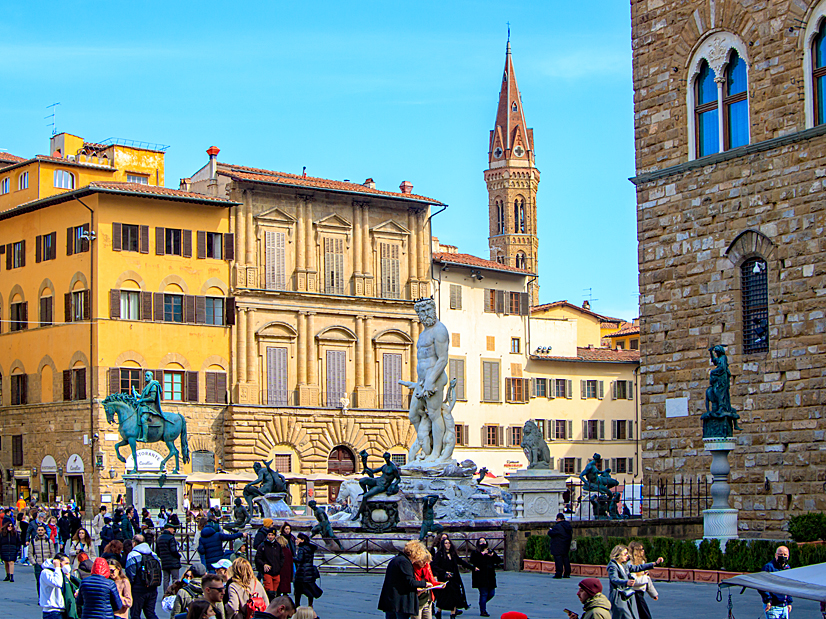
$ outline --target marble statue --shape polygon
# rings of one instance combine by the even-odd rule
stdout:
[[[552,469],[549,447],[534,421],[528,420],[524,425],[521,446],[528,460],[528,469]]]
[[[425,496],[422,501],[422,523],[420,531],[419,541],[424,541],[430,532],[439,533],[443,531],[442,525],[434,523],[435,514],[434,507],[440,499],[439,495],[434,494]]]
[[[710,373],[710,384],[706,391],[705,401],[706,411],[700,416],[703,423],[703,438],[728,438],[733,436],[733,430],[740,430],[737,422],[739,415],[731,405],[730,396],[731,373],[728,366],[728,362],[724,346],[719,344],[709,349],[711,360],[715,367]]]
[[[382,455],[386,464],[374,469],[367,466],[367,453],[364,449],[360,454],[364,468],[364,472],[367,476],[359,480],[359,483],[364,492],[359,510],[353,516],[352,520],[356,520],[366,511],[368,500],[377,494],[384,493],[389,496],[398,493],[401,480],[400,472],[396,464],[392,462],[391,455],[386,452]],[[375,473],[381,473],[381,477],[375,478]]]
[[[224,526],[224,529],[234,532],[248,524],[251,519],[251,515],[241,498],[235,498],[233,512],[234,522]]]
[[[435,302],[431,297],[417,300],[414,308],[424,328],[417,341],[417,382],[398,381],[413,391],[409,411],[409,420],[416,429],[416,439],[409,452],[408,463],[445,463],[451,460],[456,440],[452,410],[456,400],[455,381],[451,381],[451,387],[446,397],[443,392],[448,385],[447,365],[449,358],[449,334],[446,326],[437,319]]]
[[[247,503],[248,515],[251,519],[251,514],[254,512],[253,503],[254,498],[274,493],[287,493],[287,486],[286,479],[277,471],[273,471],[270,466],[272,460],[268,461],[254,463],[253,468],[257,476],[256,480],[246,484],[243,490],[243,495]]]
[[[312,510],[317,522],[311,530],[310,537],[318,535],[325,539],[333,539],[341,550],[343,549],[340,541],[334,531],[326,513],[322,508],[318,506],[316,500],[311,500],[306,503]]]
[[[121,440],[114,446],[116,455],[121,462],[126,462],[126,458],[120,454],[119,448],[128,444],[131,449],[134,464],[130,474],[137,474],[137,442],[147,443],[162,442],[167,446],[168,454],[161,462],[159,469],[163,473],[167,461],[174,456],[175,460],[174,474],[180,473],[179,455],[186,465],[190,458],[185,417],[178,413],[163,412],[161,405],[161,387],[159,382],[153,378],[153,371],[145,371],[145,386],[140,394],[133,388],[131,394],[110,394],[102,402],[109,424],[114,423],[116,416]],[[173,442],[180,437],[181,451],[180,453]]]

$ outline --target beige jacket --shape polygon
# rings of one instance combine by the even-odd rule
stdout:
[[[128,619],[130,615],[130,609],[133,603],[133,600],[131,590],[131,584],[128,578],[125,577],[115,581],[119,593],[123,604],[122,608],[114,613],[114,616],[123,619]]]
[[[243,618],[243,614],[240,612],[249,599],[250,592],[245,589],[239,584],[231,582],[228,587],[228,594],[226,604],[226,619],[230,619]],[[263,585],[254,577],[251,590],[262,598],[265,604],[268,604],[268,597]]]

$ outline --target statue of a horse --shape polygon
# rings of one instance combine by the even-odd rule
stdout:
[[[138,473],[138,467],[136,446],[137,438],[140,434],[140,421],[137,409],[137,401],[131,394],[111,394],[102,401],[108,421],[111,425],[117,419],[121,441],[115,445],[115,451],[119,460],[125,463],[126,459],[121,455],[119,448],[128,444],[131,449],[133,460],[133,469],[128,473],[133,474]],[[179,470],[179,452],[173,442],[180,436],[181,447],[183,462],[188,463],[190,458],[185,418],[180,414],[166,412],[167,416],[174,420],[167,421],[158,416],[154,421],[161,420],[161,424],[153,423],[149,425],[146,443],[162,442],[166,444],[169,453],[162,461],[160,465],[160,472],[164,472],[166,463],[174,454],[175,460],[175,465],[173,473],[177,474]]]
[[[350,519],[357,509],[361,502],[361,498],[364,492],[357,480],[344,480],[341,485],[337,497],[336,503],[343,506],[341,511],[334,514],[328,518],[332,521],[340,521]]]

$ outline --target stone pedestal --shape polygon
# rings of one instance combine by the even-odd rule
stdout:
[[[454,521],[502,518],[502,513],[496,509],[495,498],[492,494],[481,488],[472,476],[448,475],[432,476],[418,472],[406,472],[402,475],[400,487],[403,500],[400,505],[400,517],[403,522],[421,522],[422,510],[422,499],[429,495],[438,495],[441,500],[434,506],[435,520],[440,521]]]
[[[258,506],[262,513],[261,519],[269,518],[275,521],[296,517],[291,508],[286,504],[284,500],[286,493],[270,493],[263,496],[255,497],[252,502]]]
[[[399,522],[399,506],[403,498],[399,494],[388,496],[382,493],[369,499],[361,518],[361,523],[364,529],[373,533],[383,533],[394,529]]]
[[[152,472],[142,472],[135,474],[126,474],[122,477],[126,487],[126,505],[132,504],[140,512],[144,507],[155,512],[162,506],[166,507],[167,511],[176,513],[182,518],[184,514],[184,502],[186,474],[164,474]]]
[[[508,476],[509,488],[512,495],[513,515],[511,521],[524,522],[552,522],[563,507],[562,493],[566,490],[566,482],[569,476],[550,469],[523,469]]]
[[[704,521],[704,538],[718,539],[724,542],[729,539],[734,539],[738,537],[738,510],[730,508],[729,502],[730,488],[728,481],[730,466],[728,460],[728,454],[736,447],[736,441],[732,438],[704,438],[705,449],[712,454],[711,472],[714,480],[710,491],[713,499],[712,507],[703,511]]]

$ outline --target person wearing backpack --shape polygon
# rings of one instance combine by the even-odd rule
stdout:
[[[187,571],[192,575],[188,579],[185,573],[182,581],[183,585],[177,592],[172,606],[171,615],[173,617],[181,613],[185,613],[192,602],[203,595],[202,578],[206,573],[206,569],[204,565],[200,563],[193,563]]]
[[[126,567],[126,572],[132,584],[133,604],[131,611],[131,619],[139,619],[142,611],[146,619],[158,619],[155,610],[158,591],[162,578],[162,569],[160,560],[145,541],[143,535],[136,535],[133,539],[134,545],[127,558]]]
[[[227,588],[226,605],[226,619],[251,619],[256,612],[264,611],[268,604],[268,596],[264,586],[255,577],[251,564],[244,558],[236,558],[231,567],[231,578]]]

